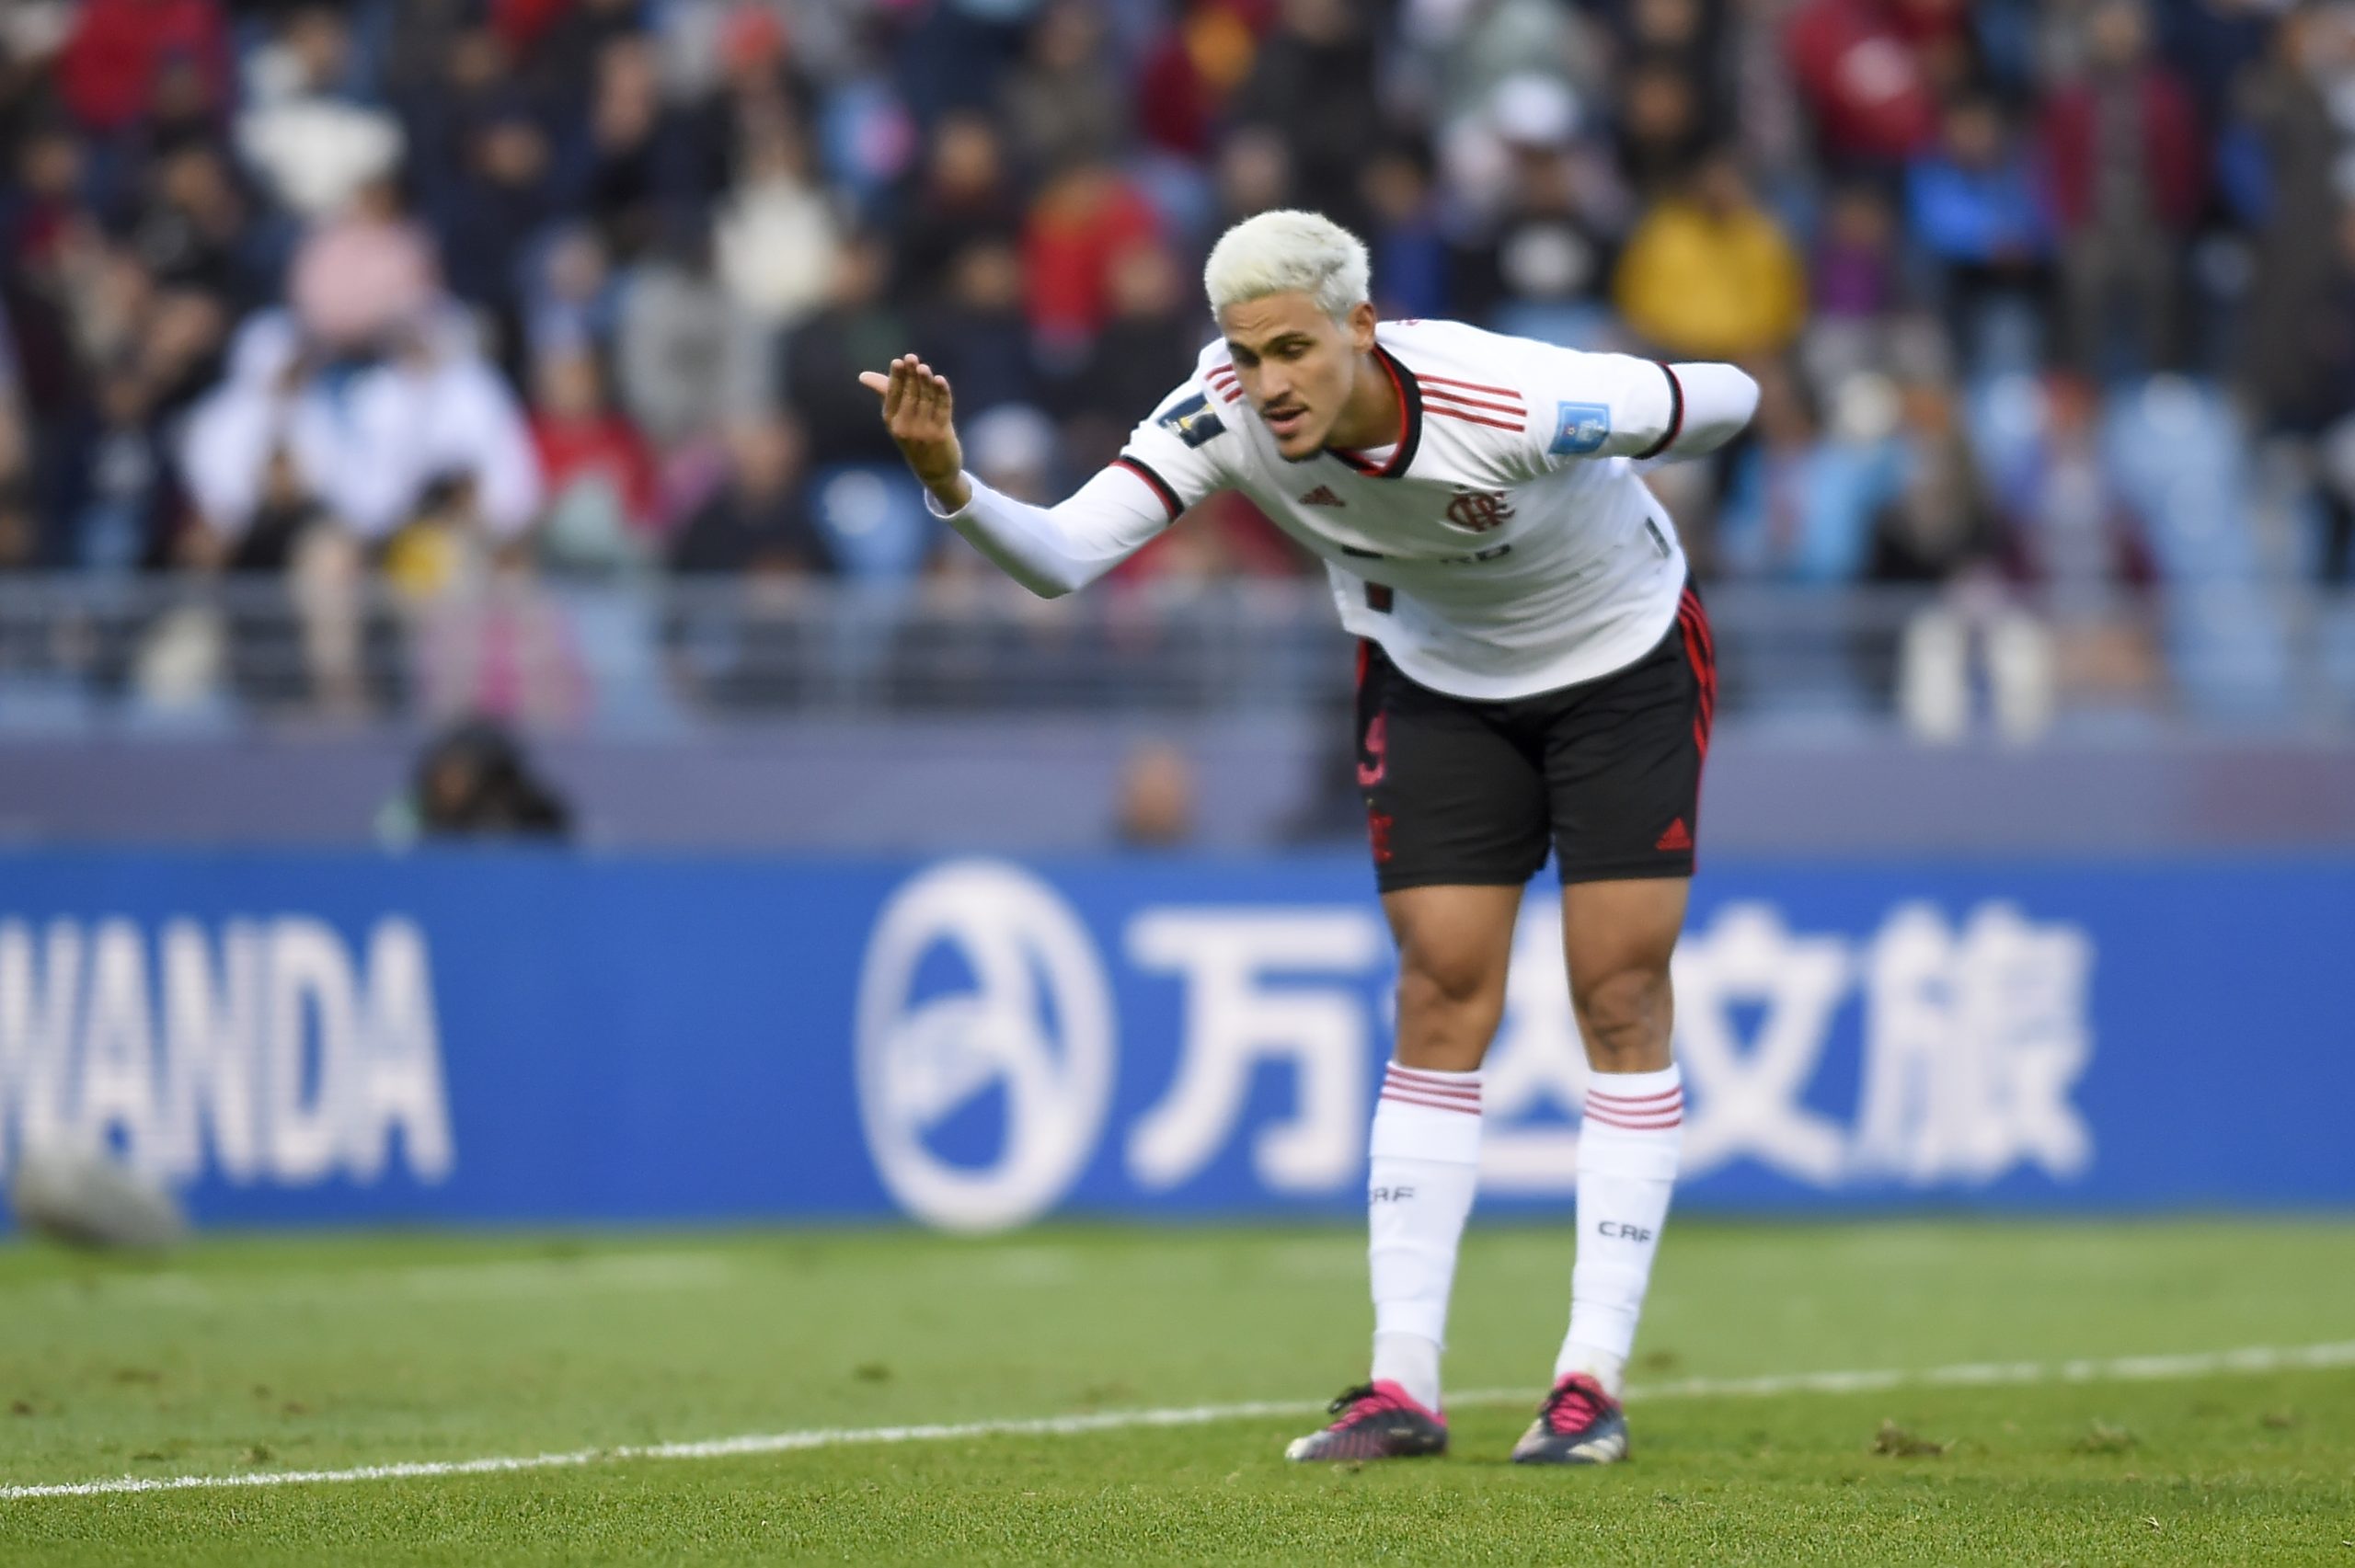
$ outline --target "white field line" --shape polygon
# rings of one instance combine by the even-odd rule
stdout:
[[[702,1288],[725,1282],[736,1274],[735,1261],[724,1253],[648,1252],[592,1254],[577,1258],[505,1259],[427,1265],[385,1269],[215,1277],[181,1270],[102,1276],[88,1280],[51,1279],[21,1287],[0,1286],[0,1299],[31,1298],[81,1308],[153,1306],[250,1306],[269,1301],[327,1302],[355,1297],[442,1301],[512,1299],[545,1299],[551,1291],[581,1292],[657,1291]]]
[[[1233,1420],[1310,1416],[1323,1412],[1320,1402],[1275,1401],[950,1424],[821,1429],[450,1461],[414,1461],[321,1471],[157,1477],[127,1476],[75,1482],[0,1486],[0,1502],[139,1493],[357,1482],[572,1469],[624,1461],[706,1459],[852,1446],[877,1446],[998,1436],[1045,1436],[1204,1425]],[[1696,1379],[1631,1388],[1630,1400],[1754,1398],[1799,1393],[1844,1394],[1911,1387],[2022,1385],[2158,1379],[2355,1367],[2355,1340],[2285,1347],[2259,1346],[2223,1351],[2047,1362],[1972,1363],[1922,1369],[1829,1371],[1731,1379]],[[1455,1393],[1451,1405],[1521,1404],[1533,1398],[1526,1388]]]

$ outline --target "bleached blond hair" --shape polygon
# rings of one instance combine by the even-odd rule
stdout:
[[[1245,219],[1228,229],[1213,246],[1205,264],[1204,284],[1213,315],[1233,304],[1289,292],[1307,292],[1336,323],[1344,320],[1353,306],[1370,300],[1370,260],[1366,246],[1352,234],[1320,214],[1304,211],[1273,210]]]

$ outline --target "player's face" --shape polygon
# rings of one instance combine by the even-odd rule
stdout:
[[[1336,322],[1305,292],[1283,292],[1230,305],[1219,314],[1222,329],[1245,393],[1276,439],[1281,454],[1290,461],[1303,461],[1321,450],[1348,404],[1361,355],[1372,348],[1373,315],[1371,305],[1358,305],[1347,322]]]

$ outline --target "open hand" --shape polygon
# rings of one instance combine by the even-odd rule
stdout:
[[[950,511],[960,509],[971,498],[970,487],[963,478],[961,446],[954,429],[952,392],[948,382],[912,354],[892,361],[888,374],[866,371],[859,375],[860,383],[881,395],[884,422],[914,475]]]

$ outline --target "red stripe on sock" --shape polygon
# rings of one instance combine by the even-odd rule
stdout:
[[[1386,1081],[1384,1086],[1384,1092],[1393,1090],[1466,1104],[1479,1104],[1481,1097],[1476,1091],[1468,1093],[1453,1093],[1427,1088],[1419,1085],[1396,1081]]]
[[[1385,1074],[1392,1078],[1425,1084],[1434,1088],[1477,1090],[1479,1081],[1476,1075],[1444,1073],[1407,1068],[1394,1062],[1385,1066]]]
[[[1477,1103],[1481,1097],[1479,1090],[1476,1087],[1457,1089],[1427,1085],[1407,1080],[1385,1079],[1384,1085],[1384,1089],[1396,1089],[1441,1098]]]
[[[1625,1130],[1663,1130],[1682,1125],[1682,1112],[1671,1114],[1660,1118],[1645,1120],[1626,1119],[1590,1110],[1583,1119]]]
[[[1421,1074],[1407,1070],[1393,1068],[1386,1070],[1386,1076],[1399,1081],[1425,1084],[1434,1088],[1448,1089],[1477,1089],[1478,1082],[1476,1078]]]
[[[1681,1097],[1683,1092],[1680,1086],[1653,1094],[1641,1096],[1616,1095],[1598,1089],[1590,1089],[1587,1097],[1590,1102],[1598,1100],[1618,1106],[1633,1108],[1669,1099]]]
[[[1380,1095],[1380,1099],[1476,1116],[1482,1114],[1477,1102],[1466,1103],[1425,1097],[1400,1090],[1387,1088]]]

